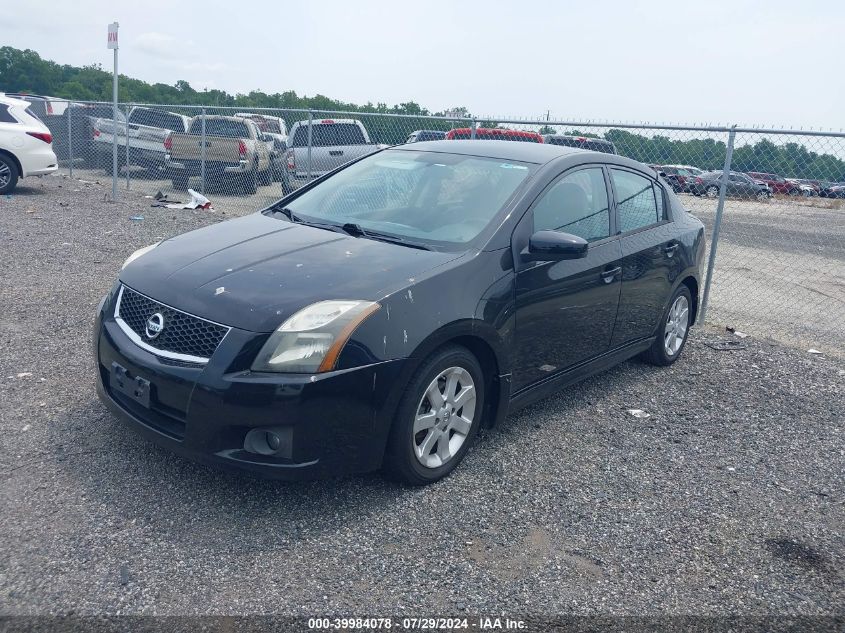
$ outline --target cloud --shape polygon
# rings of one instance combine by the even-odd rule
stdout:
[[[171,59],[175,57],[184,55],[187,49],[193,48],[193,41],[183,41],[171,35],[157,32],[147,32],[139,35],[134,41],[134,45],[138,50],[158,58],[165,59]]]

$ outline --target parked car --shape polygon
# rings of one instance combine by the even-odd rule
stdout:
[[[206,178],[213,183],[233,186],[247,194],[254,194],[259,184],[266,185],[272,183],[272,176],[269,153],[267,149],[267,139],[252,120],[244,118],[214,115],[205,117],[205,162]],[[203,131],[203,117],[197,116],[192,119],[187,133],[170,133],[164,141],[166,168],[171,175],[174,189],[187,190],[190,177],[201,176],[203,157],[202,137]]]
[[[514,130],[502,128],[486,128],[480,127],[475,129],[475,140],[499,140],[524,142],[543,143],[543,137],[536,133],[528,131]],[[456,128],[447,132],[445,136],[445,140],[471,140],[473,136],[471,128]]]
[[[445,139],[446,133],[445,131],[437,130],[417,130],[410,134],[405,141],[406,145],[408,143],[437,140],[441,140]]]
[[[771,197],[771,191],[767,185],[755,182],[752,178],[743,173],[731,171],[727,180],[726,189],[726,195],[749,199],[766,200]],[[720,182],[723,172],[719,170],[704,173],[693,178],[689,184],[690,192],[698,196],[704,195],[711,198],[719,197]]]
[[[793,184],[798,190],[798,195],[802,195],[806,197],[818,196],[821,188],[813,181],[802,179],[791,178],[787,180]]]
[[[703,172],[697,168],[684,165],[651,165],[656,171],[660,172],[669,184],[671,184],[676,193],[685,192],[689,190],[687,183],[688,179],[693,178]]]
[[[837,199],[845,198],[845,183],[842,182],[838,183],[827,183],[820,189],[819,194],[821,197]]]
[[[6,97],[20,99],[26,101],[30,104],[30,112],[44,122],[48,117],[62,115],[70,102],[66,99],[42,95],[19,93],[6,93]]]
[[[52,136],[48,129],[33,112],[31,104],[27,101],[8,97],[0,92],[0,194],[7,194],[15,189],[20,178],[45,175],[56,171],[58,167],[57,159],[51,147]]]
[[[290,131],[288,148],[285,154],[285,177],[282,182],[284,192],[292,191],[295,180],[307,179],[319,177],[346,163],[371,153],[380,147],[372,142],[366,129],[361,121],[352,119],[323,119],[312,121],[311,134],[310,165],[309,164],[308,121],[299,121],[293,124]]]
[[[800,188],[790,181],[781,176],[775,174],[762,172],[746,172],[749,177],[762,183],[767,185],[771,189],[774,194],[795,195],[800,195]]]
[[[270,153],[271,165],[274,180],[281,180],[284,175],[284,154],[287,149],[288,135],[287,125],[284,118],[253,113],[236,113],[235,116],[249,119],[256,123],[259,129],[267,137],[267,148]]]
[[[601,139],[586,137],[567,135],[544,135],[544,142],[548,144],[577,148],[611,154],[618,154],[615,146],[612,142]]]
[[[111,174],[113,170],[113,153],[114,135],[117,135],[117,145],[118,171],[127,164],[127,143],[129,150],[129,165],[144,167],[155,174],[164,170],[165,164],[165,155],[164,140],[172,133],[185,134],[191,121],[190,117],[166,111],[144,107],[132,107],[126,120],[118,120],[116,126],[113,118],[101,118],[94,121],[92,134],[98,163],[106,173]]]
[[[348,164],[255,214],[219,223],[140,249],[128,257],[113,287],[97,307],[94,341],[97,390],[104,403],[127,424],[169,450],[208,463],[277,478],[299,479],[379,469],[412,484],[427,484],[446,476],[463,458],[479,428],[503,422],[508,413],[635,355],[659,366],[678,360],[699,306],[700,268],[705,250],[704,228],[648,168],[628,158],[537,143],[480,140],[422,142],[387,149]]]

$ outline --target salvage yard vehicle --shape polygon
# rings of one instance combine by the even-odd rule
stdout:
[[[207,182],[229,184],[246,194],[255,194],[258,186],[272,183],[272,175],[269,152],[267,148],[267,138],[249,118],[214,116],[204,116],[205,138],[203,142],[203,116],[197,116],[192,119],[187,133],[171,133],[164,139],[165,165],[171,176],[174,189],[187,190],[190,177],[201,177],[204,156]]]
[[[589,137],[566,135],[550,135],[544,135],[544,142],[548,144],[570,147],[574,147],[593,151],[597,151],[612,154],[618,153],[614,144],[610,141]]]
[[[155,173],[164,169],[165,155],[164,140],[172,133],[185,133],[190,122],[190,117],[170,112],[138,106],[131,109],[127,120],[118,120],[116,126],[113,118],[100,118],[93,122],[93,144],[99,166],[109,175],[113,172],[113,153],[114,135],[117,136],[118,156],[118,171],[127,165],[127,143],[129,147],[129,165],[141,166]]]
[[[114,286],[97,307],[94,335],[99,396],[112,411],[145,436],[175,452],[203,462],[277,478],[300,479],[379,469],[409,484],[427,484],[448,475],[464,457],[480,427],[498,425],[511,412],[638,354],[654,365],[669,366],[680,357],[699,306],[700,268],[705,248],[703,227],[649,168],[625,157],[542,144],[478,140],[422,142],[390,148],[357,160],[301,188],[258,213],[199,229],[140,249],[128,257]]]
[[[767,201],[771,196],[771,190],[767,185],[755,181],[744,173],[731,171],[726,182],[726,195],[748,199],[756,199],[760,201]],[[715,198],[719,196],[720,185],[723,171],[706,172],[687,181],[690,193],[699,196],[706,196],[710,198]]]
[[[264,135],[271,161],[271,168],[274,180],[281,180],[284,174],[283,169],[284,152],[287,148],[288,134],[286,122],[280,117],[251,113],[235,113],[235,116],[249,119],[256,123],[259,129]]]
[[[21,99],[7,97],[0,92],[0,194],[7,194],[15,189],[20,178],[35,176],[41,176],[55,172],[58,168],[57,158],[51,147],[52,135],[44,123],[35,115],[29,102]]]
[[[757,181],[767,185],[771,189],[774,194],[793,195],[800,195],[800,188],[792,182],[776,174],[761,172],[745,172],[748,176]]]
[[[496,140],[526,142],[543,143],[543,137],[537,133],[528,131],[514,130],[503,128],[486,128],[481,127],[476,128],[474,138],[472,128],[459,128],[453,129],[446,133],[445,140],[472,140],[473,138],[477,140]]]
[[[406,138],[405,143],[410,143],[437,140],[443,140],[446,135],[446,131],[436,130],[417,130],[413,132]]]
[[[314,119],[311,125],[310,153],[309,149],[309,121],[298,121],[291,127],[285,159],[286,172],[283,186],[286,192],[292,190],[294,181],[312,178],[317,178],[348,162],[369,154],[385,146],[379,146],[372,142],[366,129],[361,121],[352,119]]]

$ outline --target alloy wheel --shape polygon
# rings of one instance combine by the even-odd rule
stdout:
[[[455,366],[444,370],[430,383],[419,402],[414,421],[412,439],[415,457],[425,468],[438,468],[450,461],[458,452],[466,440],[475,419],[476,411],[476,388],[471,375],[466,369]]]
[[[5,187],[9,182],[11,178],[11,171],[9,167],[5,163],[0,163],[0,188]]]
[[[672,357],[678,353],[684,341],[687,331],[689,323],[689,303],[685,295],[679,295],[670,308],[664,330],[664,345],[667,356]]]

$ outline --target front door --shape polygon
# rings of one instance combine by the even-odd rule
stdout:
[[[599,166],[585,166],[566,172],[549,185],[533,204],[514,232],[514,247],[517,263],[515,337],[512,384],[515,391],[602,353],[609,349],[620,294],[621,248],[612,226],[605,170]],[[554,230],[579,236],[591,243],[587,256],[581,259],[560,261],[522,262],[519,257],[531,234],[541,230]]]

